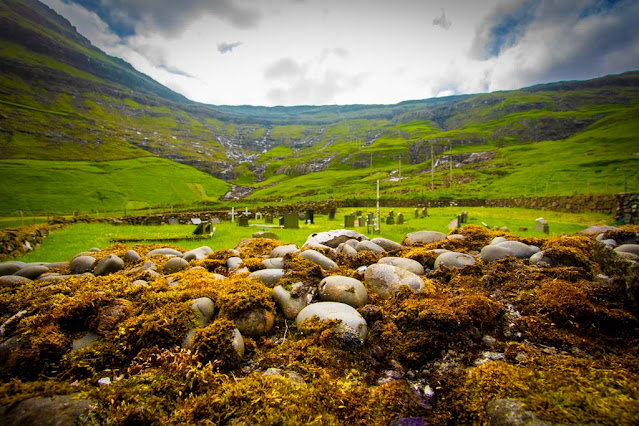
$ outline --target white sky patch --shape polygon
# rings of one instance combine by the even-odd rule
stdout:
[[[495,55],[486,59],[476,54],[491,37],[491,32],[504,14],[531,0],[426,0],[342,1],[240,0],[192,1],[188,12],[173,19],[171,28],[162,28],[160,18],[139,23],[136,34],[121,39],[94,13],[78,5],[57,0],[44,0],[47,4],[71,21],[83,35],[109,54],[121,57],[142,72],[193,100],[205,103],[235,105],[275,105],[396,103],[404,100],[517,88],[542,82],[587,78],[639,68],[639,30],[631,18],[639,15],[639,1],[622,0],[611,10],[583,18],[579,13],[585,6],[597,4],[597,0],[539,0],[530,22],[523,25]],[[144,3],[136,2],[134,12],[139,14]],[[166,3],[162,12],[166,17],[170,11]],[[175,13],[179,12],[180,2],[175,2]]]

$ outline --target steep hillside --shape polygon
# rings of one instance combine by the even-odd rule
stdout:
[[[409,101],[393,105],[298,106],[294,107],[212,106],[192,102],[133,69],[128,63],[105,54],[76,32],[69,22],[35,0],[5,0],[0,8],[0,174],[22,184],[1,186],[3,199],[22,200],[17,191],[29,191],[32,169],[15,164],[37,164],[45,171],[59,167],[14,160],[107,162],[161,157],[166,175],[179,174],[175,161],[206,173],[199,183],[212,189],[190,201],[216,201],[233,183],[239,190],[228,195],[229,199],[248,194],[251,199],[268,201],[335,198],[373,197],[375,180],[381,179],[384,197],[398,198],[483,197],[501,196],[616,192],[624,189],[639,190],[637,119],[639,104],[639,71],[587,81],[553,83],[514,91]],[[123,189],[107,205],[119,209],[123,200],[144,200],[145,194]],[[25,205],[14,205],[9,210],[45,211],[50,202],[36,199]],[[70,197],[62,183],[50,189],[50,199]],[[132,173],[133,168],[104,167],[102,173]],[[105,204],[95,191],[88,191],[87,203]],[[82,179],[83,166],[77,167],[74,179]],[[166,203],[152,196],[147,203]],[[124,181],[134,181],[134,174]],[[83,204],[70,199],[69,204]]]

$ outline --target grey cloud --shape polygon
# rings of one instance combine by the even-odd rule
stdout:
[[[328,48],[323,50],[320,57],[320,63],[325,61],[328,58],[333,55],[338,57],[342,59],[347,59],[349,56],[349,51],[346,49],[341,47],[337,47],[335,48]]]
[[[188,22],[202,15],[210,15],[218,18],[237,28],[253,28],[258,25],[260,18],[260,13],[255,9],[239,6],[232,0],[182,0],[178,1],[170,0],[72,0],[95,11],[109,24],[112,29],[121,35],[131,35],[142,30],[157,30],[165,32],[180,32]]]
[[[606,74],[616,73],[639,68],[639,28],[636,23],[636,18],[639,14],[639,2],[632,0],[623,0],[615,2],[601,2],[597,0],[563,0],[559,2],[548,0],[524,0],[505,8],[497,8],[479,28],[471,56],[481,60],[494,62],[490,76],[490,90],[519,87],[542,82],[576,79],[584,79]],[[521,10],[530,5],[532,10]]]
[[[264,78],[268,80],[298,78],[303,76],[306,72],[306,67],[303,65],[298,63],[291,58],[282,58],[266,69],[264,73]]]
[[[218,43],[217,48],[218,51],[222,54],[228,53],[233,51],[233,49],[243,44],[242,42],[231,42],[233,43],[221,42],[223,43]]]
[[[364,74],[349,75],[340,71],[332,70],[328,70],[320,76],[314,78],[307,75],[302,76],[289,82],[288,86],[281,86],[272,88],[267,92],[266,96],[270,103],[274,105],[319,105],[334,104],[336,96],[340,94],[360,87],[364,78]]]
[[[442,13],[440,17],[437,17],[433,19],[433,25],[442,27],[443,29],[447,30],[451,27],[452,23],[451,21],[446,19],[445,13],[444,9],[442,9]]]

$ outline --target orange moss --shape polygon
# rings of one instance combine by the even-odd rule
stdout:
[[[243,258],[266,256],[270,254],[273,249],[282,245],[280,241],[271,239],[259,238],[253,238],[249,239],[244,239],[234,248],[240,252],[240,257]]]

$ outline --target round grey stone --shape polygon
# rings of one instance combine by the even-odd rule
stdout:
[[[345,243],[341,243],[336,249],[336,253],[342,253],[348,255],[353,255],[357,254],[357,250],[346,242]]]
[[[137,262],[140,258],[140,256],[136,251],[132,250],[128,250],[124,255],[124,261],[127,262],[132,263]]]
[[[265,259],[261,262],[267,269],[283,269],[284,265],[284,263],[283,258],[279,257],[281,258],[273,258]]]
[[[272,328],[274,320],[274,316],[272,312],[262,308],[257,308],[259,309],[241,312],[238,316],[233,319],[237,328],[241,334],[253,337],[259,337],[267,333]]]
[[[364,279],[369,291],[377,294],[383,298],[387,298],[400,289],[404,285],[408,286],[411,290],[418,293],[422,291],[424,286],[424,282],[421,277],[405,269],[390,265],[377,263],[368,267],[364,275]]]
[[[145,255],[148,257],[155,255],[176,256],[182,256],[181,252],[174,249],[168,248],[158,248],[160,249],[155,249],[150,251]]]
[[[0,276],[8,275],[12,275],[16,272],[23,268],[26,265],[22,262],[19,264],[15,262],[2,262],[4,263],[0,263]]]
[[[254,238],[261,238],[268,239],[279,240],[278,236],[274,233],[270,231],[258,231],[260,232],[253,233],[252,236]]]
[[[33,281],[25,277],[14,275],[6,275],[4,276],[0,276],[0,287],[9,287],[17,285],[19,285],[31,282]]]
[[[506,247],[501,247],[498,245],[491,245],[493,244],[482,247],[479,257],[486,262],[490,262],[511,256],[513,256],[511,250]]]
[[[439,255],[435,261],[435,268],[447,267],[450,268],[462,268],[466,266],[474,265],[477,262],[473,256],[464,253],[452,252],[447,252]]]
[[[399,250],[403,248],[404,247],[400,244],[396,242],[389,239],[378,237],[379,238],[374,238],[370,241],[381,247],[385,250],[389,252]]]
[[[380,252],[378,253],[385,252],[385,249],[369,240],[364,240],[359,242],[355,248],[357,252],[365,251]]]
[[[227,259],[227,267],[229,271],[234,271],[241,267],[243,263],[243,261],[240,257],[234,256]]]
[[[198,248],[188,251],[182,255],[182,258],[187,261],[196,260],[201,260],[205,259],[208,255],[214,251],[208,246],[203,246]]]
[[[620,252],[624,252],[633,254],[639,256],[639,244],[623,244],[615,248],[615,251]]]
[[[315,246],[320,245],[327,246],[331,248],[336,248],[340,244],[354,238],[356,241],[368,240],[368,237],[353,230],[340,229],[338,230],[333,230],[326,232],[315,233],[309,236],[303,246]]]
[[[214,312],[215,308],[215,304],[210,298],[206,297],[202,297],[195,299],[191,305],[191,309],[196,313],[198,322],[202,328],[212,319]]]
[[[166,262],[164,269],[164,274],[172,274],[178,272],[182,270],[188,266],[188,262],[182,258],[178,257],[173,257]]]
[[[318,302],[309,305],[302,310],[297,316],[295,321],[298,325],[315,316],[321,321],[330,319],[341,320],[341,327],[356,334],[362,341],[366,338],[368,330],[366,322],[359,312],[349,305],[343,303],[333,302]]]
[[[24,277],[33,280],[45,273],[49,272],[49,268],[45,266],[41,265],[28,265],[13,274],[15,275]]]
[[[298,251],[300,249],[294,244],[286,244],[288,245],[283,245],[275,248],[271,251],[270,256],[271,257],[284,257],[286,254]]]
[[[70,266],[70,270],[71,274],[81,274],[85,272],[91,271],[95,262],[95,258],[91,256],[85,255],[80,256],[76,257],[71,261]]]
[[[549,265],[552,265],[552,261],[549,257],[545,256],[543,252],[540,251],[535,253],[530,257],[530,261],[535,264],[541,263],[545,263]]]
[[[324,255],[317,251],[312,249],[308,249],[310,250],[306,250],[298,255],[303,258],[311,261],[315,263],[325,270],[330,271],[334,271],[338,269],[338,265],[330,259]]]
[[[501,237],[496,237],[492,239],[490,244],[492,245],[496,245],[501,243],[504,242],[509,241],[504,237],[499,236]]]
[[[253,272],[248,275],[248,278],[255,278],[261,281],[266,286],[271,288],[282,278],[283,274],[283,269],[265,269],[259,270]]]
[[[124,267],[124,261],[117,256],[113,254],[109,254],[98,262],[93,271],[94,275],[98,276],[101,275],[107,275],[116,272],[120,270]]]
[[[2,407],[0,410],[0,417],[5,425],[68,425],[85,423],[92,408],[96,403],[88,399],[80,399],[77,395],[71,394],[69,395],[56,395],[44,397],[34,397],[23,400],[9,407]]]
[[[286,290],[283,286],[279,285],[273,288],[273,297],[280,308],[284,316],[288,319],[295,319],[301,310],[305,308],[310,303],[309,299],[313,297],[292,297],[290,292]],[[302,283],[297,283],[292,286],[294,289],[302,285]]]
[[[511,251],[512,255],[518,258],[528,258],[533,255],[536,251],[529,246],[523,243],[516,241],[505,241],[497,244],[498,247],[502,247],[506,248]]]
[[[396,257],[384,257],[377,262],[380,264],[386,264],[395,266],[409,271],[417,275],[423,275],[425,271],[423,267],[419,262],[412,259]]]
[[[404,245],[410,246],[417,245],[423,245],[433,243],[442,240],[446,238],[446,234],[440,232],[424,230],[425,231],[420,231],[409,233],[406,235],[402,243]]]
[[[335,275],[324,278],[319,285],[319,291],[320,299],[324,301],[329,301],[343,303],[347,304],[356,308],[363,306],[368,302],[368,293],[362,282],[356,279],[344,276]]]
[[[148,282],[140,279],[141,280],[136,280],[131,283],[131,287],[133,288],[142,287],[149,287]]]

